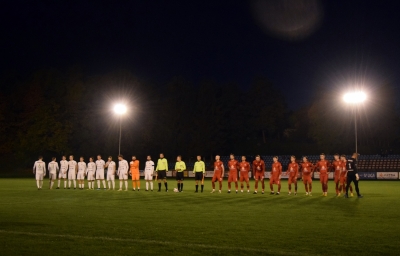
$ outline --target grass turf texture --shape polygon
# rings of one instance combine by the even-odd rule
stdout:
[[[194,180],[185,181],[183,194],[171,192],[177,183],[169,179],[170,192],[152,192],[133,192],[73,190],[48,190],[48,180],[44,180],[44,190],[38,191],[34,179],[0,179],[0,251],[2,255],[129,255],[133,254],[140,255],[396,255],[399,249],[398,236],[400,225],[398,219],[400,207],[397,191],[400,183],[391,181],[362,181],[359,186],[365,198],[335,198],[333,182],[330,182],[330,192],[327,197],[321,197],[320,182],[314,181],[313,197],[305,197],[304,188],[301,184],[298,196],[287,196],[287,183],[283,182],[281,196],[265,194],[227,194],[227,183],[224,182],[223,194],[210,194],[211,181],[205,180],[205,193],[194,194]]]

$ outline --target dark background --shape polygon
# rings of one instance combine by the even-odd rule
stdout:
[[[200,153],[209,157],[214,154],[288,154],[349,153],[354,150],[354,109],[342,102],[342,94],[348,90],[365,90],[369,98],[359,109],[359,152],[367,154],[400,151],[399,98],[399,74],[400,40],[399,3],[391,1],[304,1],[300,0],[268,1],[81,1],[4,1],[1,13],[1,33],[0,154],[8,160],[15,159],[19,163],[29,163],[42,153],[48,158],[53,155],[70,154],[89,156],[97,154],[116,155],[118,151],[118,119],[112,112],[113,103],[123,101],[129,106],[129,111],[122,121],[122,153],[129,156],[152,154],[154,159],[161,150],[172,160],[178,153],[186,159]]]

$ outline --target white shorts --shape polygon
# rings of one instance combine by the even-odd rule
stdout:
[[[60,171],[59,174],[59,179],[66,179],[67,177],[66,171],[65,173],[62,171]]]
[[[104,180],[104,170],[97,170],[96,173],[96,180]]]
[[[128,175],[127,171],[123,171],[125,172],[120,172],[119,175],[119,179],[122,180],[127,180],[128,179]]]
[[[44,174],[43,172],[36,172],[36,180],[43,180]]]
[[[153,172],[151,171],[145,171],[145,180],[153,180]]]
[[[108,180],[114,181],[115,179],[115,174],[107,173],[107,181],[110,181]]]
[[[94,181],[95,180],[94,173],[93,171],[88,171],[87,176],[87,180],[90,181]]]
[[[78,172],[77,179],[80,180],[84,180],[85,178],[84,172]]]
[[[76,175],[75,171],[69,171],[68,174],[68,180],[76,180]]]
[[[54,180],[57,179],[57,174],[55,173],[49,173],[49,178],[50,180]]]

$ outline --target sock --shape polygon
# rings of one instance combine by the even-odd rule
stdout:
[[[255,189],[257,192],[258,186],[258,179],[255,184]]]
[[[97,180],[97,188],[100,188],[100,180]]]
[[[132,181],[132,188],[135,189],[136,187],[136,181]]]
[[[164,184],[165,185],[165,189],[168,190],[168,186],[166,181]]]
[[[238,184],[239,183],[235,182],[235,189],[238,190]]]
[[[42,188],[43,182],[43,180],[41,180],[39,181],[40,187],[41,188]]]
[[[228,190],[232,189],[231,188],[231,184],[232,183],[228,182]]]
[[[74,188],[76,188],[76,180],[73,180]]]
[[[103,186],[103,188],[106,188],[106,184],[105,180],[102,180]]]
[[[109,179],[108,183],[108,187],[110,190],[111,186],[111,181]]]
[[[124,182],[125,184],[125,188],[127,191],[128,187],[128,181],[126,180]]]
[[[112,186],[114,190],[115,188],[115,180],[112,180]]]
[[[88,184],[88,188],[91,189],[91,182],[89,180]]]
[[[140,189],[140,181],[137,181],[137,188]]]
[[[146,190],[150,189],[149,188],[149,183],[150,182],[146,181]]]
[[[270,185],[270,190],[273,191],[273,185]]]
[[[311,194],[312,190],[312,186],[313,185],[309,184],[309,191]]]
[[[222,183],[223,182],[219,181],[219,190],[222,190]]]
[[[278,187],[278,192],[280,192],[281,188],[281,184],[279,184]]]
[[[40,188],[40,183],[38,179],[37,182],[37,188]]]
[[[350,185],[349,189],[350,187],[350,191],[352,194],[353,190],[353,189],[351,185]]]
[[[65,179],[64,182],[64,188],[66,188],[67,183]]]
[[[196,193],[198,190],[198,185],[195,185],[196,189]]]
[[[153,189],[153,182],[151,180],[150,185],[152,191]]]
[[[83,190],[85,183],[84,185],[84,180],[81,185],[82,187]]]
[[[295,185],[295,192],[297,192],[297,182]]]
[[[244,187],[243,184],[244,183],[241,183],[241,187],[242,191]]]
[[[123,190],[122,189],[122,181],[120,179],[119,184],[119,189]]]
[[[264,191],[265,187],[265,183],[263,179],[262,184],[262,188]]]
[[[183,183],[181,183],[181,190],[179,191],[183,191]]]
[[[204,186],[205,185],[201,185],[201,192],[203,192]]]
[[[291,192],[291,185],[292,184],[288,185],[289,192]]]
[[[54,181],[50,181],[50,188],[52,188],[54,184]]]
[[[72,186],[71,185],[71,180],[68,180],[68,187]]]
[[[58,187],[60,187],[61,180],[59,178],[58,183]]]
[[[214,191],[215,188],[215,182],[212,182],[212,187]]]
[[[308,186],[306,184],[305,187],[306,192],[308,192]]]
[[[158,184],[159,192],[161,189],[161,182],[159,182]]]
[[[249,190],[250,186],[248,182],[247,185],[247,190]]]

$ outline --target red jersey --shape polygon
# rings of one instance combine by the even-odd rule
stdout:
[[[214,164],[214,174],[222,174],[223,162],[221,161],[215,161]]]
[[[243,161],[239,163],[240,172],[244,174],[247,174],[250,170],[250,166],[249,162],[245,161]]]
[[[236,160],[230,160],[228,163],[229,172],[230,171],[237,171],[237,170],[239,167],[239,162]]]
[[[289,163],[287,173],[288,171],[289,177],[297,177],[298,175],[299,166],[296,162],[294,163]]]
[[[342,167],[341,167],[343,162],[339,160],[334,160],[332,163],[332,164],[334,171],[334,176],[336,177],[340,177],[340,175]]]
[[[346,167],[347,161],[341,161],[341,170],[340,175],[341,177],[345,177],[347,173],[347,171]]]
[[[279,178],[280,174],[281,176],[282,170],[282,166],[280,162],[276,162],[272,164],[271,177],[275,178]]]
[[[318,168],[321,175],[326,175],[329,171],[330,164],[328,160],[321,160],[318,162],[317,163],[315,167]]]
[[[253,163],[253,171],[263,173],[265,172],[265,164],[263,160],[257,161],[258,160],[254,160]]]
[[[309,162],[303,162],[302,164],[301,162],[302,171],[302,175],[305,176],[311,176],[311,175],[313,168],[313,164]]]

